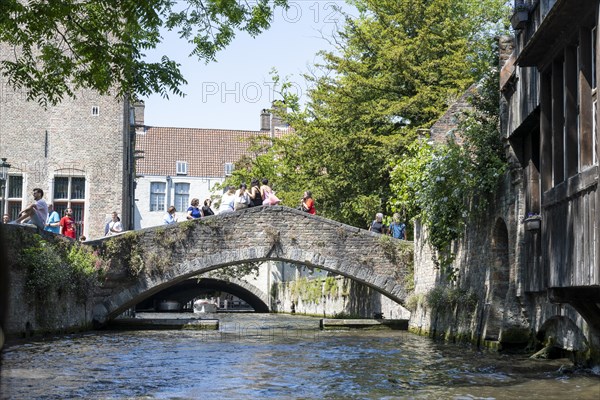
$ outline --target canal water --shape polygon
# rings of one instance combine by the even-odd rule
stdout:
[[[0,388],[2,399],[520,399],[600,399],[600,371],[564,369],[571,364],[568,360],[534,361],[523,355],[503,355],[477,351],[465,346],[447,345],[401,331],[319,331],[317,318],[297,316],[264,314],[217,314],[221,324],[220,331],[100,331],[58,337],[50,340],[10,344],[3,349],[1,356]]]

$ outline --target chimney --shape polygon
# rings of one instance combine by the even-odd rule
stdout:
[[[269,110],[264,108],[261,112],[260,119],[260,130],[263,131],[270,131],[270,117],[271,115]]]
[[[499,65],[502,69],[509,60],[513,54],[515,46],[515,42],[514,37],[507,35],[503,35],[498,38],[499,48]]]
[[[287,127],[287,123],[283,119],[287,112],[287,108],[285,102],[281,101],[282,100],[277,100],[272,103],[272,108],[273,112],[272,121],[273,128],[280,127]]]
[[[132,106],[133,110],[133,120],[132,122],[135,128],[136,133],[145,133],[144,119],[145,105],[143,101],[135,101]]]

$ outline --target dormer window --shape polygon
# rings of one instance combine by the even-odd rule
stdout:
[[[234,164],[232,163],[225,163],[225,176],[231,176],[234,169]]]
[[[99,107],[97,106],[93,106],[91,110],[91,115],[94,116],[99,116]]]
[[[187,162],[183,161],[177,161],[176,164],[176,174],[179,175],[187,175],[188,173],[188,169]]]

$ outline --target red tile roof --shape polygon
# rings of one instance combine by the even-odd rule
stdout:
[[[136,173],[140,175],[176,176],[176,161],[186,161],[188,170],[187,176],[200,177],[225,177],[225,163],[237,163],[243,155],[249,155],[250,138],[263,137],[268,138],[270,132],[212,129],[153,127],[145,127],[145,133],[136,133],[136,150],[139,156],[144,156],[136,160]],[[279,132],[275,135],[280,136]]]

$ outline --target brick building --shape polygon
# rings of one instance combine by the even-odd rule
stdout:
[[[113,210],[119,213],[126,228],[131,228],[132,179],[132,145],[129,120],[130,110],[128,101],[108,96],[101,96],[90,90],[78,91],[76,100],[65,98],[59,105],[43,108],[35,102],[26,100],[26,94],[23,90],[15,91],[9,86],[4,78],[0,78],[0,157],[5,157],[11,166],[4,194],[6,200],[3,212],[9,213],[13,220],[22,208],[33,201],[31,194],[33,188],[38,187],[44,189],[46,201],[54,203],[57,211],[61,214],[66,207],[73,207],[75,219],[82,222],[77,232],[91,238],[103,236],[105,223]],[[0,46],[0,60],[9,57],[11,53],[6,46]]]

